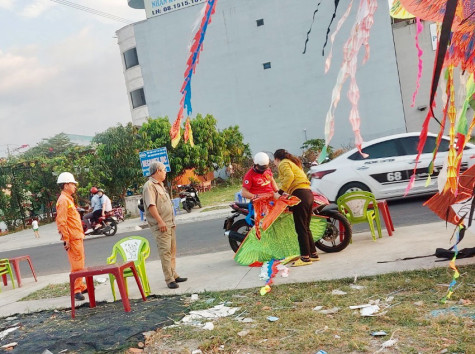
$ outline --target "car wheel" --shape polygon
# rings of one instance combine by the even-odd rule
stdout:
[[[344,194],[349,192],[358,191],[366,191],[371,192],[370,188],[369,187],[362,183],[358,182],[351,182],[344,185],[343,186],[339,191],[336,198],[337,199]]]

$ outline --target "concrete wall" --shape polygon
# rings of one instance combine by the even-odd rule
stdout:
[[[273,151],[281,146],[297,154],[305,139],[324,138],[324,120],[330,105],[331,95],[341,63],[343,45],[349,35],[358,7],[356,2],[350,15],[335,40],[332,67],[325,76],[322,48],[334,8],[334,1],[321,1],[311,32],[306,54],[302,54],[307,32],[311,24],[316,2],[312,0],[287,1],[281,0],[219,0],[215,14],[207,32],[199,63],[192,80],[192,95],[193,113],[212,114],[217,118],[219,129],[238,124],[253,152],[261,150]],[[181,96],[179,90],[183,82],[183,77],[193,25],[200,16],[201,6],[194,6],[134,24],[135,38],[143,79],[148,111],[152,117],[168,116],[171,121],[176,117]],[[357,76],[360,93],[359,107],[361,119],[361,132],[365,140],[406,131],[391,25],[386,1],[380,1],[370,39],[371,55],[365,66],[360,65],[365,53],[361,50]],[[348,120],[350,105],[346,95],[348,88],[348,81],[343,87],[340,104],[336,111],[335,134],[331,144],[335,147],[352,145],[354,140],[351,126]],[[331,29],[331,34],[346,8],[346,1],[341,3]],[[264,25],[257,28],[256,19],[264,19]],[[262,65],[271,61],[271,69],[264,70]],[[329,43],[324,51],[326,55],[330,48]]]
[[[125,197],[125,203],[126,213],[130,213],[131,217],[136,217],[140,215],[139,210],[137,206],[139,201],[142,196],[140,195],[132,195],[134,196],[129,196]]]

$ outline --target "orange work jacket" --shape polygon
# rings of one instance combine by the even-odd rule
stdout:
[[[80,216],[77,210],[72,197],[63,191],[57,201],[56,206],[57,215],[56,218],[56,222],[59,233],[62,235],[62,239],[69,242],[75,240],[84,239],[84,234]]]

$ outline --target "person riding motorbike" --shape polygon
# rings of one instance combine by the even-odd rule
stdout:
[[[253,161],[254,163],[253,167],[244,175],[242,186],[242,191],[241,193],[243,197],[251,200],[255,198],[260,194],[271,193],[277,192],[279,189],[273,177],[272,171],[269,167],[270,158],[265,152],[258,152],[254,157]]]
[[[100,205],[101,205],[100,209],[96,210],[94,213],[94,217],[96,222],[98,221],[101,216],[105,218],[105,213],[108,212],[112,211],[112,204],[110,198],[105,194],[103,189],[98,189],[98,193],[97,194],[99,197]],[[98,226],[95,227],[100,227],[100,225]]]
[[[95,186],[90,189],[90,193],[93,195],[91,199],[90,208],[91,212],[88,213],[83,216],[83,220],[86,224],[87,225],[87,229],[85,232],[86,235],[91,233],[93,231],[92,226],[92,221],[93,223],[96,219],[93,213],[102,208],[100,199],[98,194],[98,190]]]

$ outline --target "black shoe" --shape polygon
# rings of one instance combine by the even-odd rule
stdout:
[[[75,299],[79,301],[81,301],[85,300],[85,299],[84,295],[80,293],[76,293],[75,295]]]
[[[176,283],[183,282],[187,281],[187,278],[179,277],[175,279],[175,281]]]
[[[175,282],[171,282],[167,284],[168,288],[173,289],[179,288],[179,285]]]
[[[85,294],[88,293],[88,289],[87,288],[81,292],[81,294]]]

